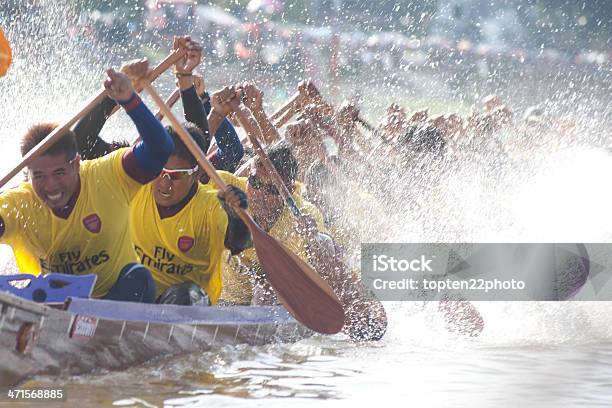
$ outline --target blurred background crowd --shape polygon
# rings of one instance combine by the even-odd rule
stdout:
[[[78,0],[77,5],[78,21],[69,27],[68,35],[76,39],[91,38],[111,44],[132,45],[146,43],[153,47],[168,43],[168,36],[185,34],[204,39],[205,53],[209,62],[220,63],[241,62],[255,69],[279,68],[279,74],[290,75],[302,70],[315,79],[359,74],[366,69],[386,73],[408,71],[421,67],[456,71],[463,75],[474,73],[484,76],[499,66],[525,65],[542,70],[551,70],[567,64],[585,65],[594,68],[608,67],[612,61],[612,2],[605,0],[578,1],[570,0],[506,0],[492,4],[485,0],[391,0],[375,1],[353,0],[127,0]],[[36,13],[38,0],[4,0],[0,6],[0,16],[4,21]],[[327,61],[330,72],[323,72],[320,61]]]

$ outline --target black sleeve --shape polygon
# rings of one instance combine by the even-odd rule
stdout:
[[[204,134],[204,147],[205,145],[204,153],[206,153],[210,144],[211,139],[208,126],[206,114],[201,101],[197,94],[194,85],[185,91],[181,91],[181,97],[186,121],[193,123],[201,129]]]
[[[230,250],[232,255],[236,255],[252,246],[252,236],[246,224],[237,216],[228,214],[228,224],[224,243],[226,248]]]
[[[210,96],[208,92],[205,92],[202,97],[201,100],[203,102],[201,102],[207,116],[209,115],[211,110],[212,110],[212,104],[211,106]]]
[[[209,159],[217,169],[226,171],[233,173],[236,169],[240,161],[244,155],[244,149],[242,143],[233,126],[225,117],[214,135],[218,149]],[[209,92],[204,92],[201,102],[207,117],[212,109]]]
[[[232,255],[235,255],[252,246],[252,236],[246,224],[242,221],[238,215],[227,203],[224,199],[219,198],[222,207],[228,217],[228,223],[226,231],[224,243],[225,247],[231,251]],[[246,193],[237,187],[230,185],[228,186],[240,198],[240,207],[245,211],[248,207],[248,203]]]
[[[77,123],[74,130],[80,155],[84,159],[94,159],[105,155],[116,149],[116,146],[101,139],[99,135],[106,121],[117,104],[112,98],[106,97],[103,101]]]
[[[228,223],[225,235],[224,244],[226,248],[230,250],[232,255],[236,255],[248,248],[252,246],[252,237],[248,227],[240,218],[236,212],[230,207],[224,199],[220,199],[221,205],[228,217]],[[233,189],[235,193],[239,195],[241,199],[240,207],[246,210],[248,205],[246,193],[234,186],[228,186]]]

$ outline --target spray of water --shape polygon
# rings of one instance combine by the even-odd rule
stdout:
[[[395,242],[522,242],[607,241],[612,234],[612,223],[607,206],[611,199],[605,176],[612,170],[612,159],[602,147],[608,146],[611,115],[609,93],[602,79],[609,79],[609,73],[571,71],[558,74],[543,85],[526,75],[505,88],[509,80],[480,79],[461,88],[452,87],[444,75],[437,76],[426,73],[409,73],[414,78],[402,80],[401,74],[390,77],[373,76],[362,83],[376,90],[364,98],[363,107],[368,117],[377,119],[390,99],[408,103],[418,89],[428,98],[444,96],[455,101],[442,106],[467,112],[471,102],[494,88],[510,102],[517,121],[521,111],[537,101],[551,118],[569,117],[573,122],[572,138],[563,138],[552,130],[526,136],[518,127],[489,136],[501,140],[505,147],[539,139],[523,148],[482,151],[465,150],[460,157],[450,156],[433,164],[428,157],[415,158],[400,154],[393,160],[347,163],[361,178],[358,187],[376,197],[371,206],[366,203],[358,210],[351,206],[350,218],[362,241]],[[101,83],[104,70],[127,56],[140,57],[143,45],[136,37],[127,48],[100,43],[87,33],[79,31],[79,16],[71,2],[43,0],[3,11],[2,20],[10,23],[3,27],[14,48],[15,60],[8,75],[0,80],[0,104],[4,121],[0,136],[4,147],[0,171],[6,171],[17,161],[19,137],[31,123],[44,120],[61,121],[74,112]],[[585,341],[611,338],[605,304],[482,304],[476,304],[486,323],[481,339],[497,342],[532,342]],[[390,328],[386,341],[431,344],[434,337],[442,343],[455,336],[445,330],[435,311],[436,305],[389,304]],[[126,117],[111,121],[105,131],[113,137],[124,136],[130,125]],[[356,84],[341,91],[345,96],[354,97]],[[11,264],[11,252],[3,248],[2,261]],[[345,179],[347,189],[355,189],[355,183]],[[420,81],[420,87],[407,87]]]

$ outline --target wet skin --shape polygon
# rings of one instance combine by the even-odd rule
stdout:
[[[78,155],[71,158],[63,152],[55,155],[43,155],[34,159],[28,167],[29,175],[34,191],[43,202],[53,210],[60,210],[67,205],[71,197],[75,194],[79,187],[80,180],[79,176],[80,162],[80,158]]]

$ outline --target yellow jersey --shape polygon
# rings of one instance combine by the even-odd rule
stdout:
[[[142,185],[130,177],[123,168],[122,159],[125,149],[120,149],[102,158],[80,162],[80,190],[74,207],[66,219],[59,217],[38,197],[29,182],[0,194],[0,215],[4,221],[5,230],[0,239],[0,243],[11,245],[19,267],[23,272],[35,274],[54,272],[79,275],[96,274],[97,280],[93,293],[93,297],[103,297],[115,283],[122,268],[129,263],[138,262],[128,226],[128,212],[129,202]]]
[[[178,213],[166,218],[161,218],[153,195],[153,187],[151,183],[142,187],[138,192],[130,206],[130,227],[136,251],[141,263],[151,271],[156,284],[158,296],[172,285],[185,282],[192,282],[205,289],[212,303],[216,303],[222,291],[222,257],[228,218],[217,197],[217,191],[199,183],[195,194]]]
[[[258,269],[259,264],[254,247],[243,251],[240,255],[233,257],[223,264],[222,278],[224,283],[221,298],[227,301],[240,304],[250,304],[252,296],[253,279],[244,271],[251,269]],[[285,245],[303,260],[308,263],[306,251],[307,241],[293,229],[293,216],[289,209],[285,208],[283,212],[269,233]],[[298,187],[302,192],[302,185],[297,185],[293,196],[302,213],[311,215],[315,220],[320,231],[325,233],[322,214],[314,205],[302,200],[297,191]],[[248,177],[242,177],[223,171],[217,172],[225,182],[241,189],[246,192]],[[216,184],[209,182],[203,186],[216,192]]]
[[[306,251],[307,243],[306,239],[295,231],[294,226],[294,218],[289,208],[285,207],[279,218],[268,233],[282,243],[292,252],[306,262],[308,262]],[[322,214],[317,207],[303,199],[299,194],[293,193],[293,197],[302,214],[310,215],[316,222],[319,232],[326,232],[325,229]],[[233,185],[246,192],[248,178],[244,177],[238,177],[230,173],[220,171],[219,173],[226,183]],[[254,247],[244,251],[239,255],[241,263],[251,267],[258,266],[258,261]]]
[[[222,258],[228,261],[222,263],[222,277],[223,285],[220,299],[237,304],[250,304],[252,295],[252,283],[250,278],[243,270],[240,265],[239,256],[231,256],[229,251],[226,251]],[[227,183],[235,186],[246,192],[246,182],[247,178],[239,177],[231,173],[224,171],[217,171],[221,178]],[[202,186],[216,193],[218,187],[214,182],[210,181]]]

